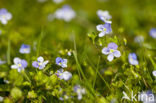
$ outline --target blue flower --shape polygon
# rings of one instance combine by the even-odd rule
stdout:
[[[0,20],[2,24],[7,24],[8,20],[10,20],[12,17],[11,13],[9,13],[6,9],[2,8],[4,9],[0,9]]]
[[[137,58],[136,54],[134,53],[130,53],[128,57],[129,61],[130,64],[133,65],[138,65],[139,64]]]
[[[108,13],[110,12],[106,11],[98,10],[97,13],[98,16],[103,22],[108,23],[112,23],[112,22],[108,20],[111,19],[113,17]]]
[[[98,34],[100,38],[101,37],[102,37],[106,35],[107,34],[111,33],[112,32],[111,25],[110,23],[106,23],[102,25],[102,24],[96,26],[97,30],[101,32]]]
[[[149,33],[151,37],[156,38],[156,28],[152,28]]]
[[[83,89],[80,85],[76,85],[75,87],[74,85],[74,92],[77,93],[78,97],[78,100],[81,100],[84,93],[85,94],[86,93],[84,87]]]
[[[117,50],[118,47],[117,44],[116,44],[112,42],[113,43],[109,43],[108,46],[109,47],[105,47],[102,49],[102,53],[109,56],[107,56],[108,61],[112,61],[114,58],[115,57],[120,57],[121,55],[120,51]]]
[[[21,59],[17,57],[15,57],[14,60],[14,65],[11,65],[12,70],[13,69],[17,69],[19,73],[20,72],[22,71],[20,70],[24,70],[27,66],[27,61],[23,59]]]
[[[30,46],[28,45],[22,44],[20,49],[19,52],[23,54],[29,54],[30,52]]]
[[[63,68],[66,68],[67,66],[67,59],[63,59],[59,57],[57,57],[55,61],[57,62],[55,63]]]
[[[64,69],[60,69],[58,70],[57,70],[56,74],[58,77],[59,78],[62,80],[63,79],[66,81],[70,80],[72,78],[72,74],[70,72],[66,71],[62,70]]]
[[[65,5],[63,7],[57,10],[56,10],[55,14],[54,14],[57,19],[63,20],[67,22],[71,21],[74,17],[75,19],[76,14],[74,10],[71,9],[73,8],[69,7],[71,6]]]
[[[37,58],[37,61],[34,61],[32,64],[33,67],[41,69],[44,69],[47,64],[49,61],[48,60],[44,61],[44,58],[40,56],[40,57]]]

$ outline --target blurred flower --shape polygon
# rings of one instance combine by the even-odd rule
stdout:
[[[61,101],[69,99],[69,96],[67,95],[63,95],[63,97],[60,97],[59,100],[61,100]]]
[[[64,69],[60,69],[58,70],[57,70],[56,74],[58,77],[59,78],[62,80],[63,79],[66,81],[70,80],[72,78],[72,74],[70,72],[66,71],[62,70]]]
[[[156,70],[155,70],[152,72],[153,76],[155,76],[156,78]]]
[[[17,57],[15,57],[14,60],[14,65],[11,65],[12,70],[13,69],[17,69],[19,73],[22,69],[23,71],[27,66],[27,61],[23,59],[21,59]]]
[[[136,54],[134,53],[129,53],[128,60],[129,58],[129,63],[132,65],[138,65],[139,64],[137,58]]]
[[[59,57],[57,57],[55,61],[57,62],[55,63],[63,68],[66,68],[67,66],[67,59],[63,59]]]
[[[68,56],[71,56],[72,55],[70,51],[67,52]]]
[[[49,14],[47,18],[48,21],[50,22],[54,20],[55,16],[54,14]]]
[[[23,54],[29,54],[30,52],[30,46],[28,45],[22,44],[20,49],[19,52]]]
[[[117,103],[117,102],[116,98],[113,98],[110,103]]]
[[[47,64],[49,61],[48,60],[44,61],[44,58],[41,56],[37,58],[37,61],[34,61],[32,64],[33,67],[41,69],[44,69]]]
[[[63,101],[68,99],[72,97],[70,96],[69,96],[65,93],[67,92],[63,92],[61,97],[59,97],[59,100]],[[62,92],[62,88],[58,91],[61,92]]]
[[[104,22],[108,23],[112,23],[112,22],[108,20],[111,19],[113,17],[108,13],[110,12],[106,11],[98,10],[97,13],[98,17]]]
[[[0,65],[7,63],[5,62],[7,61],[2,61],[0,58]]]
[[[102,24],[96,26],[97,30],[101,32],[98,34],[100,38],[101,37],[102,37],[106,35],[107,34],[111,33],[112,32],[111,25],[110,23],[106,23],[102,25]]]
[[[2,24],[7,24],[8,20],[11,20],[12,16],[12,14],[7,11],[7,10],[3,8],[4,9],[0,9],[0,20]]]
[[[0,96],[0,101],[1,103],[4,99],[4,97]]]
[[[134,40],[136,43],[140,43],[144,42],[144,37],[140,35],[141,36],[136,36],[134,39]]]
[[[56,9],[55,16],[58,20],[59,19],[63,20],[67,22],[71,21],[76,15],[75,11],[71,9],[73,8],[69,7],[71,6],[65,5],[63,7],[57,10]]]
[[[66,49],[65,51],[66,51],[68,56],[71,56],[72,54],[72,50],[70,49],[71,50]]]
[[[76,85],[75,87],[74,85],[74,92],[76,92],[78,96],[78,100],[81,100],[82,99],[82,95],[86,93],[84,87],[83,89],[80,85]]]
[[[58,69],[60,70],[57,70],[56,75],[59,77],[57,78],[63,79],[63,71],[65,70],[61,69]]]
[[[53,3],[54,1],[57,5],[58,4],[64,1],[65,0],[53,0]]]
[[[72,78],[72,74],[70,72],[66,71],[64,72],[63,73],[63,78],[66,82],[67,81]]]
[[[156,38],[156,28],[152,28],[149,33],[151,37]]]
[[[0,34],[1,36],[2,32],[0,29]]]
[[[7,80],[5,80],[3,81],[7,84],[11,83]]]
[[[120,57],[121,55],[120,51],[117,50],[118,47],[117,44],[116,44],[112,42],[113,43],[109,43],[108,46],[109,47],[105,47],[102,49],[102,53],[109,56],[107,56],[108,61],[112,61],[114,58],[115,57]]]

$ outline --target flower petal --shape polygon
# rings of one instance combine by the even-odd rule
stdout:
[[[107,57],[108,61],[112,61],[114,58],[114,57],[113,53],[109,54]]]
[[[113,42],[112,42],[108,44],[108,48],[111,49],[112,49],[116,50],[118,47],[118,45]]]
[[[101,37],[105,36],[106,33],[103,31],[98,34],[100,38]]]
[[[16,58],[15,56],[14,61],[15,64],[19,64],[21,61],[21,59],[17,57]]]
[[[13,69],[17,69],[19,67],[16,65],[11,65],[12,70]]]
[[[104,25],[100,24],[101,25],[97,25],[96,27],[98,31],[103,31],[104,27]]]
[[[59,62],[60,63],[64,60],[62,58],[58,57],[57,57],[55,61],[57,65],[58,64],[59,66]]]
[[[115,50],[113,54],[114,54],[115,57],[120,57],[121,55],[120,51],[116,50]]]
[[[48,64],[49,61],[47,60],[43,62],[44,67],[47,63]]]
[[[36,59],[40,62],[43,62],[44,60],[45,59],[41,56]]]
[[[25,60],[21,60],[22,67],[25,68],[27,67],[27,61]]]
[[[62,66],[61,64],[62,68],[66,68],[67,66],[67,59],[63,59]]]
[[[66,71],[64,72],[63,73],[63,79],[67,81],[67,80],[71,79],[72,75],[70,72]]]
[[[109,50],[107,47],[105,47],[102,49],[102,53],[106,55],[109,54],[110,51]]]
[[[37,61],[34,61],[32,64],[33,67],[38,68],[39,66]]]

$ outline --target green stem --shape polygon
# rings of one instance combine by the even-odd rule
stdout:
[[[9,39],[8,43],[7,56],[7,62],[9,66],[11,64],[10,57],[10,48],[11,46],[10,41]]]
[[[26,75],[25,71],[22,71],[23,76],[31,83],[31,81],[27,74]]]
[[[99,57],[96,70],[95,79],[93,83],[93,89],[95,86],[95,84],[98,72],[100,60],[100,55]]]

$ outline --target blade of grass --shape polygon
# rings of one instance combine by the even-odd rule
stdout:
[[[98,70],[97,72],[100,77],[104,82],[108,88],[110,90],[111,90],[109,85],[103,77],[99,72]],[[97,68],[93,65],[94,64],[90,62],[92,61],[88,60],[91,66],[96,70],[95,68]],[[88,58],[87,57],[87,59],[88,59]]]
[[[44,36],[44,30],[42,29],[39,39],[37,45],[37,55],[36,55],[38,58],[40,51],[41,42]]]
[[[93,87],[94,89],[95,85],[96,80],[99,67],[100,59],[100,55],[99,57],[96,70],[95,79],[93,83]]]
[[[26,72],[27,71],[23,71],[21,72],[26,79],[31,83],[31,81],[29,77]]]
[[[156,64],[150,55],[149,58],[151,62],[154,67],[155,71],[156,69]]]
[[[10,50],[11,44],[9,39],[8,43],[7,54],[7,62],[9,66],[11,64],[10,55]]]
[[[85,81],[81,83],[84,84],[92,94],[92,95],[89,94],[92,99],[95,99],[95,95],[96,97],[95,92],[91,85],[87,80],[84,74],[80,64],[77,57],[77,52],[75,38],[74,40],[74,47],[75,51],[73,51],[74,57],[76,62],[77,68],[79,72],[82,76],[84,80]]]

